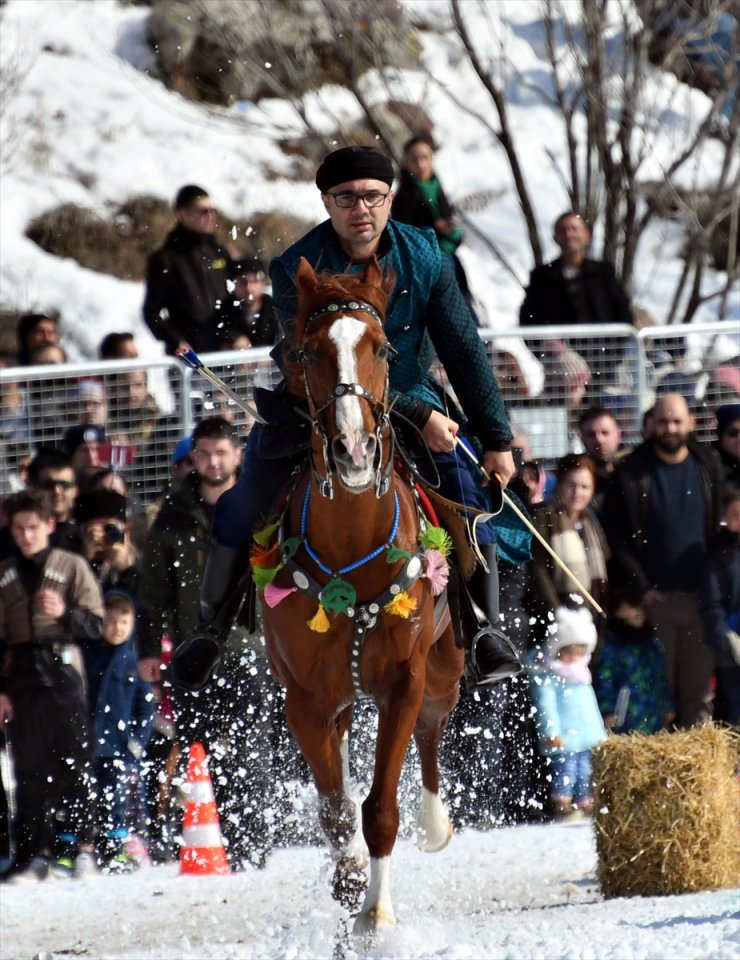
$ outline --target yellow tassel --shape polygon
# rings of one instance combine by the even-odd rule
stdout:
[[[402,591],[386,604],[384,608],[387,613],[397,615],[407,620],[413,612],[417,609],[417,601],[409,596],[405,591]]]
[[[315,632],[323,633],[328,631],[331,625],[328,617],[322,604],[320,603],[317,611],[313,618],[307,622],[308,627]]]

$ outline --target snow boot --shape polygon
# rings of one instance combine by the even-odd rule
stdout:
[[[253,633],[254,627],[254,595],[248,551],[230,548],[212,541],[205,566],[201,587],[199,624],[187,639],[175,649],[169,670],[175,685],[190,690],[199,690],[211,679],[222,657],[225,641],[237,618]],[[239,614],[246,599],[252,611],[248,622]]]

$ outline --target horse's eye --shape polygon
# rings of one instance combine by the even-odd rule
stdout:
[[[382,344],[379,348],[377,352],[377,357],[381,360],[386,360],[388,357],[390,352],[390,348],[388,344]]]

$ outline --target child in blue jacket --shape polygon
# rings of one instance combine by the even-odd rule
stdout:
[[[662,730],[675,719],[675,705],[668,677],[664,652],[655,628],[648,620],[640,591],[629,588],[612,592],[609,601],[610,616],[607,625],[604,644],[595,673],[594,682],[598,703],[607,728],[618,733],[637,732],[651,734]]]
[[[555,817],[559,819],[592,813],[593,808],[591,750],[607,736],[591,682],[589,662],[597,641],[597,631],[588,610],[560,608],[556,613],[543,650],[533,650],[528,657],[529,693],[535,709],[539,752],[551,762],[550,804]]]
[[[154,707],[151,685],[139,677],[136,648],[134,642],[135,606],[132,598],[123,591],[109,591],[104,598],[104,643],[87,647],[85,656],[94,745],[94,773],[97,785],[98,803],[98,818],[100,827],[99,856],[104,867],[114,869],[131,866],[125,847],[129,837],[128,814],[131,779],[151,735]]]

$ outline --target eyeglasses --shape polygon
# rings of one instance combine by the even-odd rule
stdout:
[[[76,485],[75,481],[63,480],[56,480],[48,479],[39,483],[39,487],[44,490],[51,491],[58,487],[64,490],[68,490],[72,488]]]
[[[368,209],[378,207],[388,198],[390,192],[384,193],[377,191],[371,191],[363,194],[357,194],[352,192],[332,193],[327,191],[325,195],[332,197],[339,208],[351,208],[355,206],[358,201],[362,201]]]

